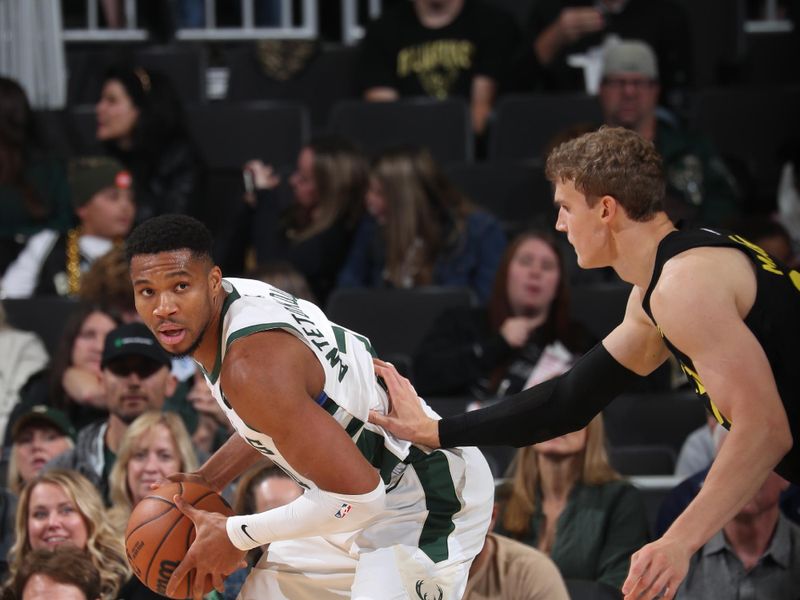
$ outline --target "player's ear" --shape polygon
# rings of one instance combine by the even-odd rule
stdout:
[[[221,285],[222,275],[221,270],[218,266],[214,265],[209,271],[208,278],[209,286],[212,291],[216,292],[220,289]]]
[[[601,205],[601,218],[605,221],[610,221],[616,214],[619,209],[619,203],[613,196],[607,195],[603,195],[599,201]]]

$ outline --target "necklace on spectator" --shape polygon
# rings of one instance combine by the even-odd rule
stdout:
[[[77,295],[80,288],[80,280],[81,276],[80,259],[79,241],[81,234],[81,228],[77,227],[69,230],[67,234],[66,247],[66,267],[68,282],[68,294],[71,296]]]

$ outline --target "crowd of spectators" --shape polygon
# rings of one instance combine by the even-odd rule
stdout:
[[[15,81],[0,76],[0,297],[20,300],[55,296],[76,304],[51,355],[35,334],[8,326],[0,304],[0,428],[3,432],[0,533],[3,597],[156,598],[131,574],[122,543],[127,517],[152,484],[175,471],[192,471],[233,433],[193,362],[168,356],[137,317],[122,247],[134,224],[161,213],[200,214],[208,202],[226,202],[214,252],[226,275],[258,278],[323,306],[339,288],[403,289],[450,285],[471,290],[475,305],[442,312],[409,358],[411,378],[422,395],[467,397],[472,409],[562,373],[598,340],[570,311],[570,250],[551,232],[519,222],[511,232],[485,205],[479,208],[450,178],[428,148],[408,144],[369,155],[350,139],[325,133],[303,144],[292,170],[253,157],[241,165],[245,193],[239,198],[205,198],[207,171],[170,80],[157,70],[120,63],[105,73],[95,109],[96,139],[105,154],[59,159],[38,142],[26,93]],[[511,91],[596,93],[604,124],[632,129],[655,144],[665,162],[668,213],[681,226],[732,227],[787,265],[797,269],[800,203],[796,181],[797,151],[787,153],[776,200],[783,218],[745,213],[748,174],[717,151],[704,133],[687,129],[682,111],[693,83],[690,23],[681,4],[671,0],[538,0],[525,29],[494,4],[480,0],[417,0],[390,3],[380,18],[368,25],[358,53],[358,94],[368,101],[389,102],[404,97],[465,98],[480,152],[500,96]],[[687,438],[675,474],[687,479],[667,500],[657,523],[650,522],[641,493],[611,464],[601,416],[582,431],[518,450],[506,474],[510,482],[498,489],[493,529],[472,568],[466,598],[568,598],[566,580],[590,580],[614,595],[625,578],[630,558],[699,488],[719,442],[713,417]],[[696,554],[678,598],[703,598],[749,586],[765,597],[800,596],[797,491],[775,475],[728,526]],[[258,466],[225,492],[238,512],[259,512],[288,502],[303,490],[275,466]],[[203,25],[202,2],[178,2],[182,24]],[[231,575],[220,598],[234,598],[257,554],[248,555],[248,568]],[[256,23],[277,23],[277,2],[256,2]],[[122,18],[108,1],[105,18],[112,24]],[[588,125],[577,123],[553,142],[566,139]]]

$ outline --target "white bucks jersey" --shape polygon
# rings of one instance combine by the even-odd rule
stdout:
[[[421,450],[407,442],[399,440],[367,421],[370,409],[386,411],[388,403],[387,395],[375,376],[372,362],[373,352],[368,339],[329,321],[318,307],[263,282],[247,279],[225,278],[222,285],[228,294],[222,308],[220,346],[213,371],[205,375],[214,396],[239,434],[254,448],[277,464],[306,488],[313,488],[316,484],[301,475],[283,458],[270,437],[245,423],[236,413],[220,388],[219,374],[226,351],[237,339],[260,332],[278,329],[291,333],[309,347],[321,364],[325,377],[323,392],[316,400],[346,431],[369,462],[378,470],[386,484],[397,478],[406,464],[424,456]]]

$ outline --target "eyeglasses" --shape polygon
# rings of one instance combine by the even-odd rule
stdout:
[[[126,377],[135,372],[141,379],[145,379],[151,376],[162,368],[163,364],[150,360],[119,360],[108,364],[106,368],[114,375],[120,377]]]
[[[642,78],[640,79],[630,79],[615,77],[608,77],[603,79],[603,85],[617,89],[622,89],[629,86],[637,90],[641,90],[650,88],[656,85],[656,80]]]

